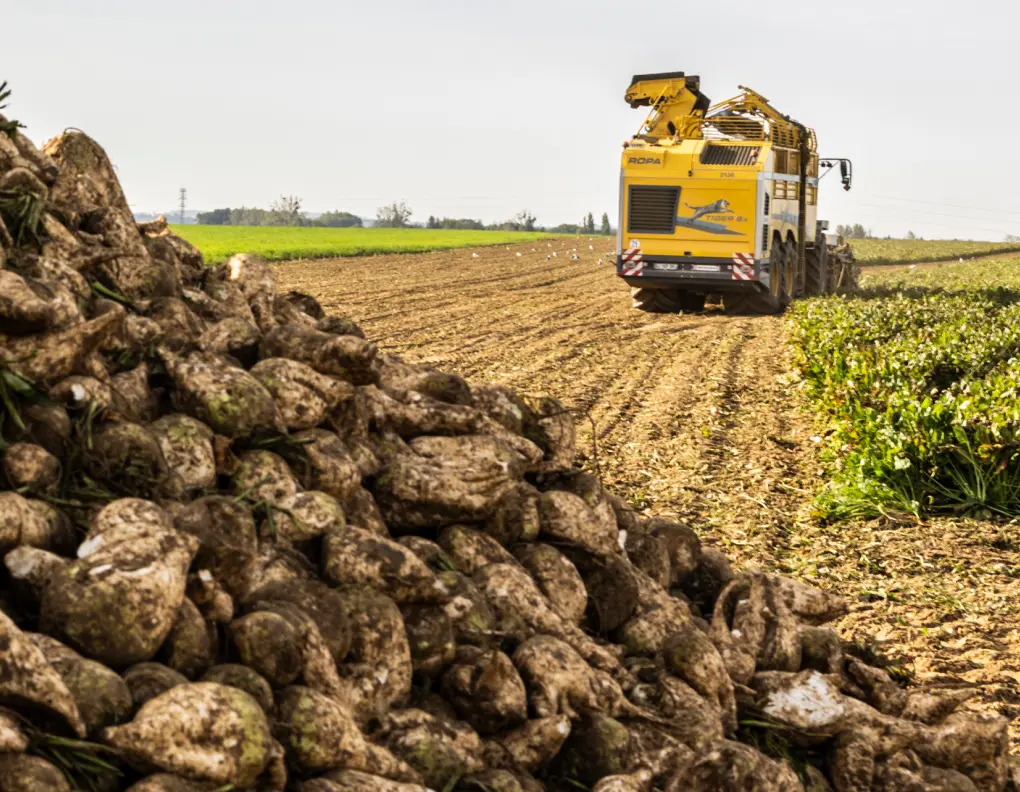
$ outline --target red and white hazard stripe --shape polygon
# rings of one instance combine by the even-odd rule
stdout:
[[[755,279],[754,258],[753,254],[741,253],[734,253],[732,260],[732,279],[746,281]]]
[[[626,277],[637,276],[641,276],[646,265],[643,260],[643,254],[641,248],[629,248],[623,252],[622,257],[621,274]]]

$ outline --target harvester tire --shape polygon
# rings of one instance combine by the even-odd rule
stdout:
[[[806,248],[806,296],[815,296],[827,294],[829,286],[829,263],[827,259],[827,247],[823,244]]]
[[[632,303],[634,308],[648,313],[678,313],[686,311],[701,310],[704,305],[703,297],[699,308],[691,308],[690,297],[694,296],[676,289],[638,288],[632,288]]]
[[[680,299],[682,306],[682,310],[686,313],[699,313],[704,311],[706,302],[707,295],[702,293],[686,292],[680,292]]]
[[[782,307],[789,305],[795,297],[796,287],[798,255],[796,243],[792,240],[788,239],[781,245],[782,257],[780,268],[782,272],[782,279],[779,292],[779,297]]]
[[[778,297],[772,294],[754,291],[741,291],[723,294],[723,305],[725,313],[732,315],[774,315],[782,312],[784,305]]]
[[[770,292],[753,291],[749,289],[724,294],[723,302],[725,313],[733,315],[772,315],[781,313],[785,305],[784,298],[787,291],[786,280],[788,273],[790,245],[776,240],[773,244],[770,266]]]

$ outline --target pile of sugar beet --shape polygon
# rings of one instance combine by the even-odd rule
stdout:
[[[179,792],[286,789],[307,792],[483,792],[705,790],[1001,790],[1012,784],[1005,719],[966,710],[972,690],[912,688],[899,684],[871,653],[822,626],[845,613],[843,601],[777,574],[736,570],[684,524],[640,516],[575,465],[575,424],[563,404],[465,380],[383,354],[350,319],[328,316],[309,294],[277,292],[272,269],[244,254],[214,267],[162,222],[135,224],[108,157],[88,135],[70,130],[39,149],[10,127],[0,138],[0,394],[4,401],[0,533],[0,789],[9,792],[74,789]]]

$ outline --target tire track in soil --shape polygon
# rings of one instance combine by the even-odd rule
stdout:
[[[694,316],[644,314],[631,308],[628,290],[610,263],[610,240],[583,238],[533,245],[282,264],[276,268],[281,287],[314,293],[329,311],[351,315],[385,351],[459,373],[473,382],[499,382],[529,394],[551,394],[576,410],[579,454],[587,467],[600,470],[605,484],[643,511],[690,521],[707,543],[723,546],[733,561],[797,576],[847,595],[854,609],[839,627],[847,638],[859,630],[876,636],[885,652],[904,659],[928,683],[977,685],[983,690],[979,706],[1020,715],[1020,647],[1014,602],[1020,601],[1020,548],[991,521],[934,521],[919,525],[882,521],[823,526],[811,517],[813,494],[823,484],[815,447],[813,418],[803,411],[785,340],[785,322],[779,317],[728,317],[715,310]],[[1012,742],[1020,744],[1020,727],[1012,728]],[[878,601],[872,592],[896,592]]]

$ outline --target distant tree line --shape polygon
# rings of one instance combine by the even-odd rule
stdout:
[[[250,207],[226,208],[197,213],[197,224],[210,225],[260,226],[348,227],[360,227],[364,224],[360,217],[352,213],[340,211],[329,211],[312,218],[301,211],[301,199],[295,196],[282,196],[267,209]]]
[[[858,224],[836,225],[835,233],[845,239],[867,239],[874,238],[870,229],[866,229],[859,223]]]
[[[197,214],[197,223],[206,225],[335,227],[363,227],[363,220],[353,213],[338,211],[326,212],[313,218],[301,211],[302,200],[295,196],[282,196],[267,209],[243,207],[218,209]],[[603,213],[601,223],[596,227],[593,214],[589,212],[579,224],[563,224],[549,228],[538,225],[536,217],[526,208],[507,221],[491,224],[474,219],[429,216],[423,227],[431,229],[484,230],[507,231],[534,231],[569,234],[610,235],[614,233],[607,213]],[[410,222],[414,212],[404,200],[393,202],[377,209],[375,226],[387,228],[402,228],[422,225]]]

